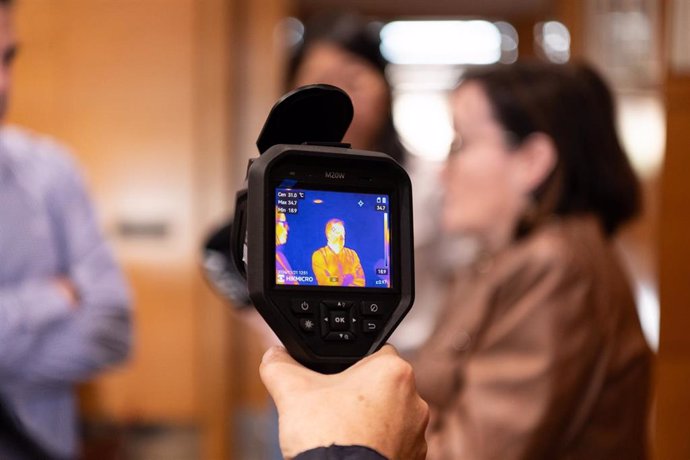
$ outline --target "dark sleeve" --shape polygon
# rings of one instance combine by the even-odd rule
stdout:
[[[306,451],[294,457],[294,460],[387,460],[385,457],[369,447],[361,446],[344,446],[332,445],[328,447],[320,447]]]
[[[230,220],[207,237],[203,249],[203,267],[205,278],[216,293],[236,307],[240,308],[251,305],[246,282],[233,263],[233,257],[231,245],[232,221]]]
[[[230,258],[231,244],[230,244],[232,228],[232,221],[230,220],[219,228],[215,230],[208,236],[204,246],[206,250],[212,250],[224,254],[229,260]]]

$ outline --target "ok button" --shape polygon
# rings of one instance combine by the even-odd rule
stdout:
[[[338,331],[345,330],[349,330],[348,316],[347,312],[343,311],[330,311],[330,329]]]

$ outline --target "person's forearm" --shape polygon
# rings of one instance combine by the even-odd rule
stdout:
[[[79,304],[68,314],[46,325],[40,330],[17,329],[14,334],[2,337],[2,352],[0,356],[0,376],[6,381],[39,383],[76,382],[90,377],[97,371],[107,366],[120,361],[127,356],[131,343],[129,296],[125,282],[119,270],[112,260],[104,245],[95,251],[84,266],[75,267],[72,279],[79,292]]]
[[[62,293],[52,278],[46,278],[27,281],[15,286],[0,287],[0,341],[10,340],[14,331],[37,330],[48,324],[66,316],[71,312],[70,299]]]
[[[3,382],[39,384],[70,383],[82,381],[89,378],[96,372],[125,358],[129,352],[131,341],[131,320],[128,308],[113,305],[108,307],[83,305],[78,311],[66,318],[52,324],[40,334],[20,348],[16,346],[12,357],[0,370]]]
[[[51,278],[33,280],[14,286],[0,288],[0,380],[6,375],[8,371],[26,358],[27,351],[31,349],[43,330],[53,324],[69,317],[72,311],[69,300],[58,288]]]
[[[20,367],[15,374],[16,379],[27,383],[42,384],[79,382],[90,378],[97,372],[126,358],[131,347],[131,323],[129,311],[125,309],[105,311],[85,308],[67,321],[55,325],[31,351],[31,358]]]

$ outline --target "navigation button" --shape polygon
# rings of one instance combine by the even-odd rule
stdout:
[[[346,342],[353,341],[354,339],[354,334],[350,332],[330,332],[325,338],[325,340],[330,341],[337,341]]]
[[[349,309],[353,307],[355,302],[340,300],[338,301],[323,301],[323,303],[326,307],[334,309]]]
[[[293,300],[291,305],[294,313],[301,314],[311,314],[315,312],[315,308],[316,302],[309,300],[299,299],[295,299],[297,300]]]

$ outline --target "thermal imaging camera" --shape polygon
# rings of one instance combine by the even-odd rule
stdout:
[[[341,141],[353,117],[352,103],[345,92],[330,85],[309,85],[289,93],[278,101],[271,111],[257,142],[261,156],[250,161],[245,189],[238,192],[231,244],[235,266],[247,279],[250,298],[256,308],[296,360],[317,371],[329,373],[340,371],[381,347],[412,306],[414,293],[412,213],[412,195],[410,179],[402,167],[385,153],[355,150]]]

